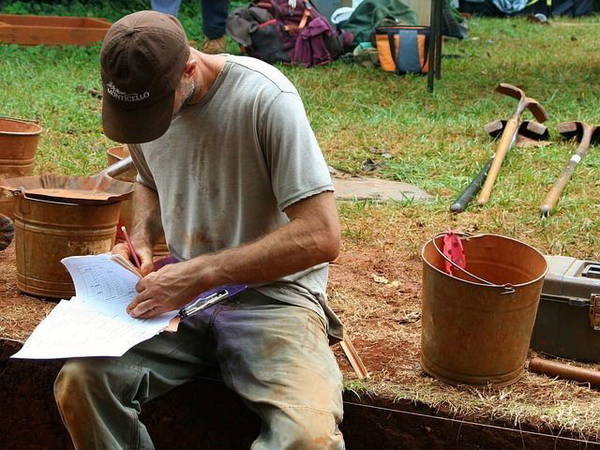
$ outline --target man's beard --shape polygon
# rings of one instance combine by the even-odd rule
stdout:
[[[195,81],[191,81],[188,91],[184,97],[184,99],[182,103],[182,108],[191,104],[191,102],[196,95],[198,91]]]
[[[192,104],[192,101],[197,94],[198,93],[198,89],[195,82],[192,80],[189,84],[184,95],[183,94],[183,99],[180,106],[176,112],[174,113],[173,117],[177,116],[184,108]]]

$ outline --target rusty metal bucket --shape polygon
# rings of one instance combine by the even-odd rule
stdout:
[[[542,254],[532,247],[517,240],[497,235],[481,235],[462,238],[467,264],[465,271],[454,270],[455,275],[449,275],[443,269],[446,258],[441,251],[443,235],[439,235],[425,244],[422,250],[423,269],[421,365],[427,373],[449,384],[461,384],[505,386],[517,381],[523,373],[547,264]]]
[[[17,272],[17,287],[24,292],[38,296],[58,298],[70,298],[75,292],[70,276],[60,261],[63,257],[104,253],[110,251],[114,244],[120,206],[118,202],[96,204],[98,205],[66,203],[26,197],[21,195],[16,197],[15,214],[15,237]]]
[[[16,199],[14,212],[15,218],[15,241],[17,265],[17,287],[27,293],[44,297],[67,298],[74,295],[74,288],[69,275],[60,261],[64,257],[109,252],[114,244],[119,215],[120,201],[131,196],[133,185],[107,177],[105,173],[114,173],[115,166],[108,172],[103,172],[93,177],[69,177],[58,175],[47,175],[12,178],[0,182],[0,187],[12,192]]]
[[[32,174],[35,154],[37,149],[39,138],[43,128],[38,124],[29,120],[0,117],[0,179],[25,176]],[[0,213],[11,217],[13,216],[14,198],[7,193],[0,192]]]
[[[133,221],[133,199],[127,199],[121,203],[121,215],[119,221],[120,224],[125,225],[128,230],[132,229]],[[110,166],[120,161],[129,156],[129,151],[127,146],[115,146],[107,150],[107,161]],[[153,250],[154,256],[166,256],[170,254],[166,242],[164,235],[162,232]],[[133,183],[135,181],[137,174],[136,168],[133,168],[117,176],[114,177],[119,180]],[[120,237],[118,234],[117,238],[119,241]]]

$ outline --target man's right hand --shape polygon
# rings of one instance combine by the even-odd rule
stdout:
[[[133,244],[141,263],[141,267],[140,271],[142,276],[144,277],[153,271],[153,253],[151,248],[146,244],[138,241],[134,241]],[[112,248],[111,253],[117,254],[134,263],[133,258],[128,245],[125,243],[118,243]]]

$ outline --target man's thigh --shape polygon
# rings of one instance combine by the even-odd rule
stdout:
[[[58,378],[58,386],[65,382],[87,383],[93,385],[106,384],[105,389],[128,394],[124,396],[137,401],[141,404],[185,382],[209,367],[216,367],[214,352],[214,342],[208,328],[209,321],[216,308],[210,308],[213,310],[180,324],[177,333],[164,332],[133,347],[120,357],[76,358],[67,360]]]
[[[338,422],[342,414],[342,401],[341,397],[342,377],[328,343],[325,322],[315,311],[283,303],[251,290],[230,303],[215,316],[213,328],[217,346],[217,358],[224,381],[250,403],[268,404],[276,408],[307,408],[334,415]]]

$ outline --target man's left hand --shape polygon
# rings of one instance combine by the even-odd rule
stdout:
[[[178,310],[195,298],[203,291],[209,288],[204,289],[200,286],[198,274],[194,276],[190,274],[187,266],[188,262],[182,262],[168,265],[155,272],[150,273],[139,281],[136,287],[138,294],[128,306],[126,311],[133,317],[143,319],[155,317],[169,311]]]

